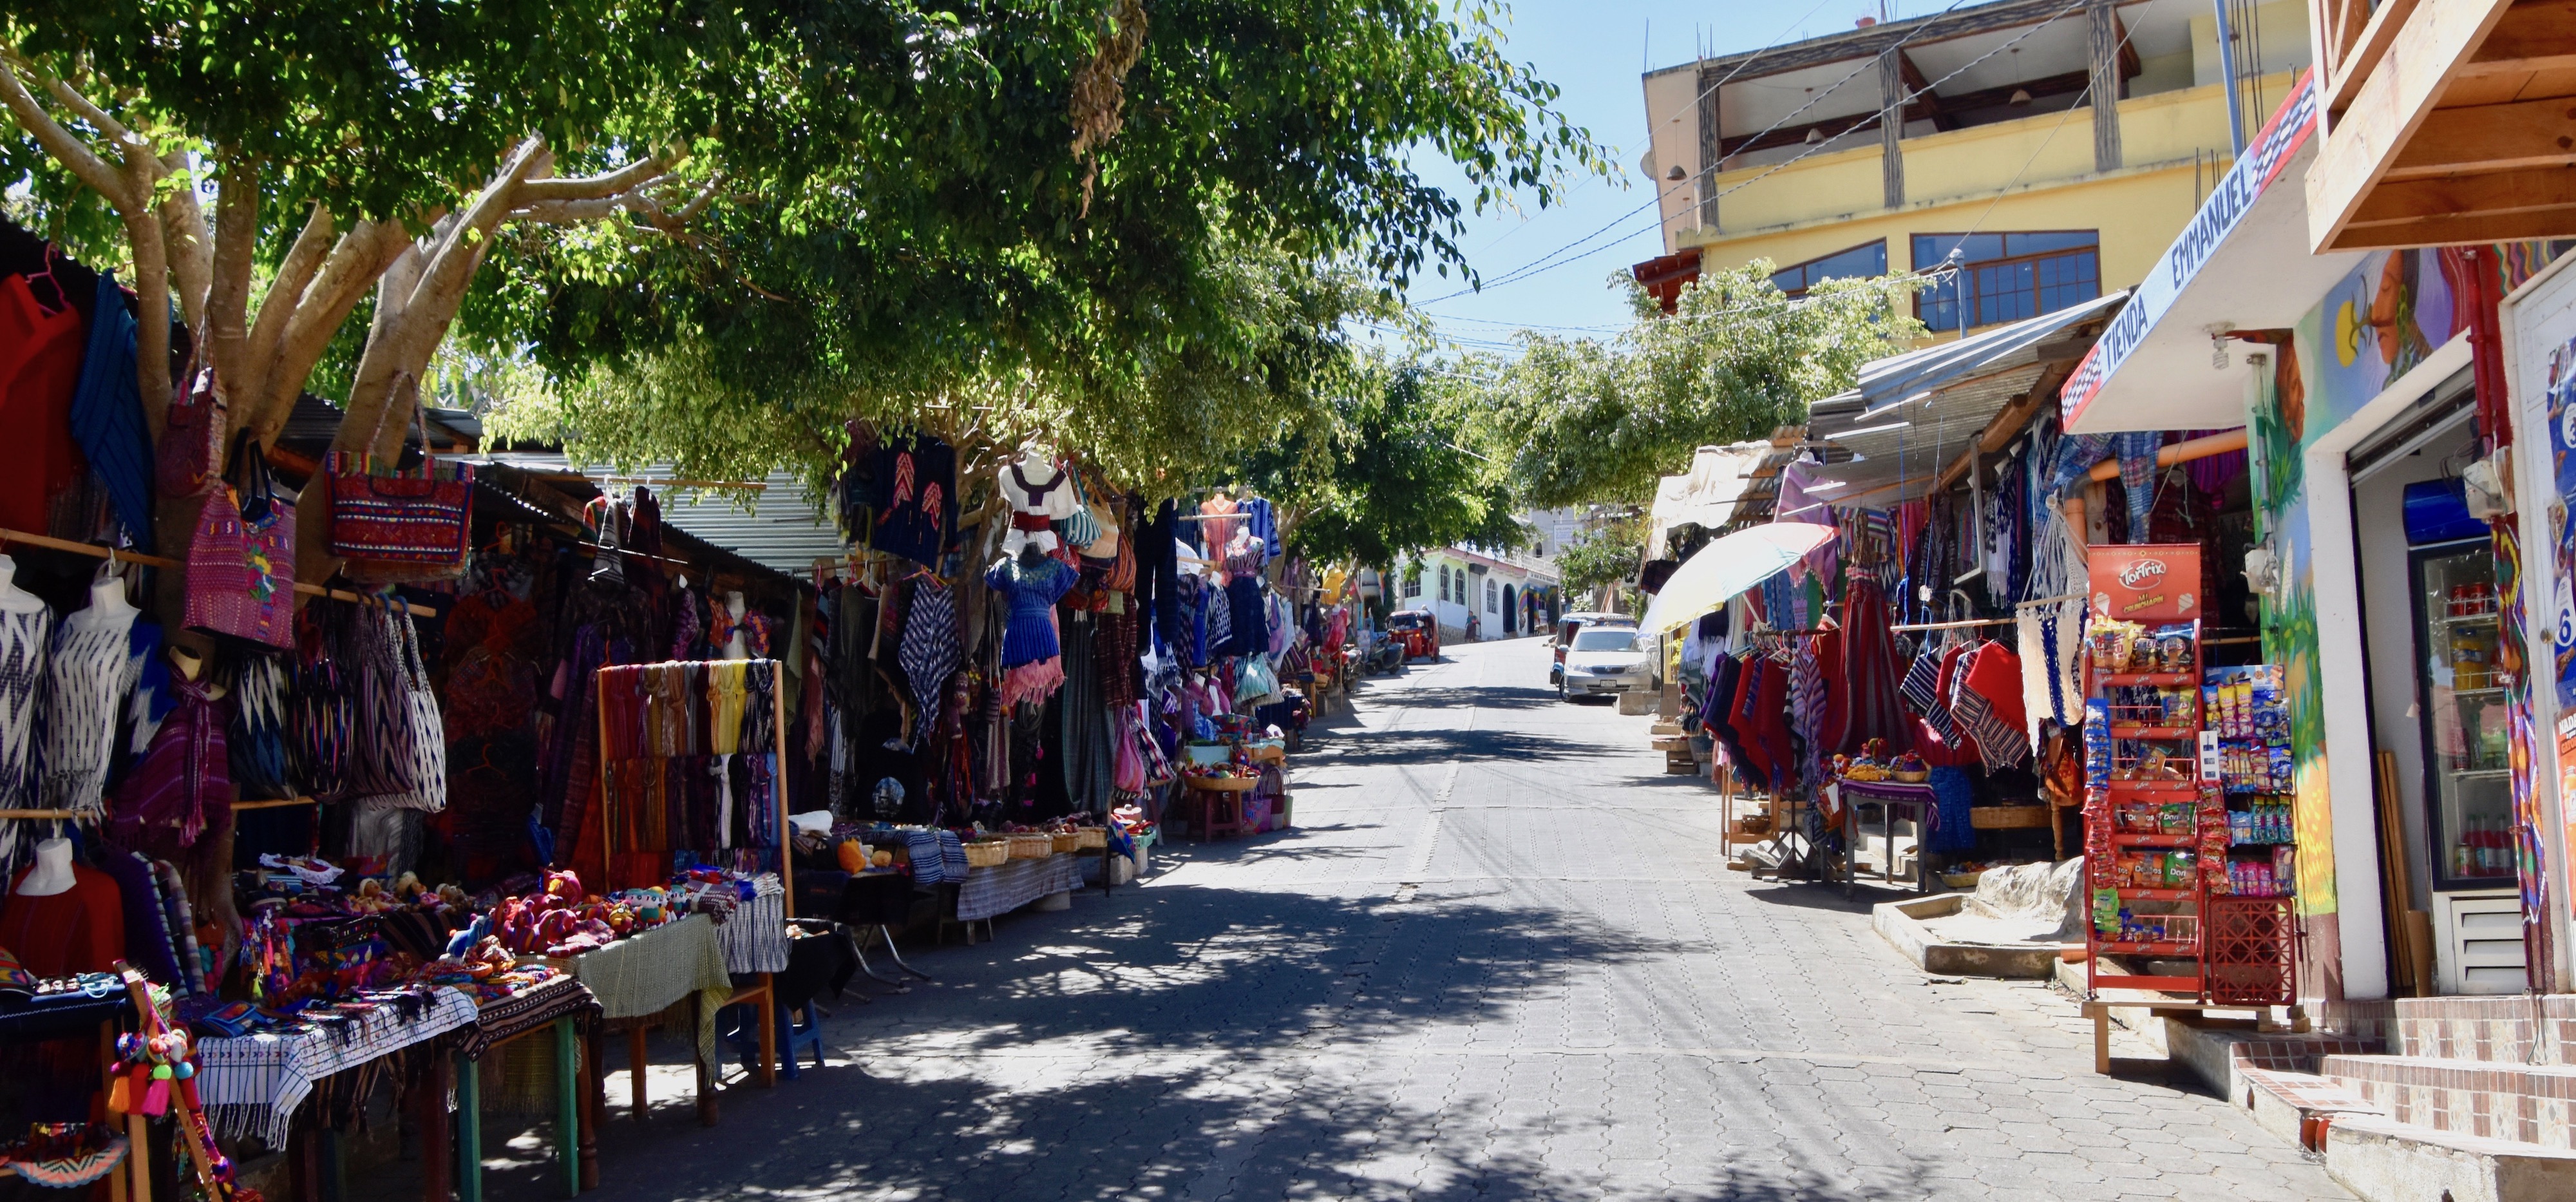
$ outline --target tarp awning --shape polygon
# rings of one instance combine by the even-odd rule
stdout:
[[[1812,471],[1811,497],[1830,504],[1863,503],[1876,507],[1918,498],[2004,410],[2050,384],[2073,358],[2073,352],[2044,353],[2054,339],[2081,325],[2105,321],[2129,295],[2123,291],[1960,340],[1873,362],[1862,369],[1857,388],[1815,403],[1810,409],[1809,438],[1840,450]]]

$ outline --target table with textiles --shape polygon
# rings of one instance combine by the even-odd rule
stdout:
[[[996,867],[968,869],[956,895],[954,918],[961,923],[986,920],[1052,894],[1067,893],[1082,888],[1081,867],[1082,853],[1054,853],[1041,858],[1011,859]]]
[[[1836,796],[1836,807],[1841,810],[1845,849],[1845,881],[1847,898],[1855,894],[1859,863],[1860,836],[1858,810],[1865,805],[1884,806],[1883,830],[1887,858],[1882,862],[1891,879],[1894,862],[1894,826],[1898,809],[1911,810],[1908,818],[1917,828],[1915,863],[1918,892],[1930,892],[1930,875],[1923,845],[1928,841],[1923,837],[1939,823],[1939,800],[1932,785],[1906,782],[1839,779],[1830,786]]]
[[[476,1022],[477,1009],[471,996],[452,988],[427,987],[410,990],[366,993],[359,999],[374,1005],[362,1014],[311,1023],[287,1032],[258,1032],[236,1037],[205,1038],[197,1042],[199,1094],[216,1134],[231,1138],[257,1137],[275,1149],[287,1146],[293,1113],[325,1077],[364,1065]]]
[[[605,1114],[604,1071],[597,1034],[603,1026],[619,1026],[628,1032],[634,1113],[641,1120],[646,1109],[645,1032],[666,1012],[686,1003],[696,1051],[700,1121],[714,1123],[713,1072],[716,1063],[714,1016],[733,991],[717,926],[704,914],[693,914],[576,957],[549,961],[575,976],[596,997],[604,1023],[595,1025],[589,1065],[594,1105]]]
[[[579,1031],[596,1025],[601,1008],[591,991],[571,975],[558,975],[524,988],[498,993],[477,989],[477,1019],[456,1044],[453,1081],[457,1124],[457,1197],[460,1202],[481,1202],[483,1094],[481,1064],[490,1055],[523,1038],[551,1031],[552,1080],[558,1083],[580,1081]],[[597,1184],[595,1126],[578,1089],[557,1088],[556,1151],[568,1195]],[[424,1159],[436,1159],[438,1148],[427,1150]]]
[[[731,974],[775,973],[786,966],[788,952],[786,926],[785,887],[777,874],[764,873],[754,879],[755,897],[739,903],[717,930],[725,966]]]

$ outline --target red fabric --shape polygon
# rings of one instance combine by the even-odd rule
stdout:
[[[34,870],[20,873],[4,906],[0,906],[0,946],[13,952],[29,971],[42,979],[82,972],[106,972],[125,955],[124,924],[120,892],[112,878],[87,866],[74,864],[72,888],[60,894],[33,897],[15,891]]]
[[[1869,739],[1885,739],[1890,749],[1909,745],[1912,738],[1909,717],[1898,692],[1899,672],[1886,597],[1876,581],[1865,575],[1855,575],[1845,593],[1842,627],[1846,642],[1842,683],[1848,711],[1840,736],[1832,745],[1841,753],[1857,754]]]
[[[2022,691],[2021,668],[2017,654],[2001,642],[1989,640],[1979,647],[1965,667],[1961,687],[1977,694],[1988,702],[1995,717],[2016,731],[2025,731],[2027,727]]]
[[[10,447],[10,471],[0,473],[0,527],[39,533],[48,531],[50,501],[74,481],[80,462],[69,426],[69,411],[85,354],[85,326],[75,308],[48,315],[38,303],[24,276],[0,276],[0,444]]]

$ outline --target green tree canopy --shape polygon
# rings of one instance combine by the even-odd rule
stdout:
[[[1313,560],[1387,566],[1421,551],[1454,543],[1513,549],[1526,541],[1528,532],[1513,518],[1508,494],[1483,457],[1462,447],[1463,424],[1426,389],[1424,368],[1372,361],[1350,379],[1351,386],[1328,399],[1328,419],[1299,427],[1289,437],[1245,456],[1239,477],[1280,506],[1289,544]]]
[[[765,154],[797,159],[807,141],[866,152],[728,184],[725,205],[687,239],[635,240],[613,229],[516,232],[501,248],[514,268],[477,301],[471,328],[496,344],[525,337],[557,382],[551,403],[504,420],[510,430],[556,434],[605,459],[676,459],[692,474],[739,475],[786,462],[827,469],[849,417],[930,430],[974,449],[1002,450],[1035,436],[1087,455],[1123,484],[1165,492],[1323,415],[1321,399],[1352,367],[1344,320],[1377,312],[1424,269],[1463,271],[1460,214],[1514,189],[1551,203],[1562,169],[1603,166],[1591,143],[1548,107],[1556,92],[1508,60],[1481,12],[1452,21],[1430,0],[1173,0],[1121,5],[1108,25],[1092,10],[1020,1],[956,7],[931,28],[970,49],[975,69],[924,75],[876,61],[864,42],[834,39],[797,94],[847,90],[860,100],[763,115]],[[1410,164],[1423,147],[1464,164],[1477,196],[1455,198],[1424,182]],[[1121,99],[1115,123],[1080,111],[1114,74]]]
[[[1650,296],[1629,282],[1637,316],[1631,330],[1607,341],[1523,332],[1519,359],[1473,356],[1460,365],[1459,396],[1479,415],[1479,442],[1508,459],[1515,496],[1534,507],[1650,501],[1657,477],[1686,469],[1696,446],[1767,437],[1781,425],[1804,422],[1809,404],[1851,386],[1864,362],[1903,351],[1924,330],[1901,303],[1920,285],[1908,277],[1827,281],[1798,298],[1784,297],[1771,282],[1772,264],[1760,260],[1739,268],[1710,272],[1683,289],[1675,315],[1663,316]]]

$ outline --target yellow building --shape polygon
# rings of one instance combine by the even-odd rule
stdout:
[[[2004,0],[1649,72],[1642,83],[1652,137],[1640,167],[1660,188],[1665,257],[1637,266],[1638,278],[1667,297],[1702,266],[1718,270],[1765,258],[1779,269],[1775,282],[1793,294],[1819,279],[1931,270],[1955,254],[1963,270],[1916,302],[1937,335],[2033,316],[2139,282],[2234,160],[2230,98],[2241,137],[2250,137],[2312,56],[2304,4]],[[2221,54],[2220,15],[2229,13],[2225,54]]]

